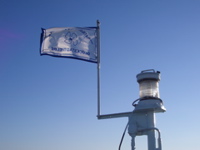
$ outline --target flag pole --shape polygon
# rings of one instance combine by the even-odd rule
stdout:
[[[97,22],[97,117],[99,117],[101,113],[100,106],[101,102],[100,104],[100,23],[98,19]]]

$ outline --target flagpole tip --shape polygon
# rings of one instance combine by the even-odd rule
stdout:
[[[100,25],[100,21],[98,19],[97,21],[97,25]]]

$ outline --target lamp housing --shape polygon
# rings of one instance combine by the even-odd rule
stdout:
[[[158,99],[160,98],[159,89],[160,73],[159,71],[155,71],[154,69],[149,69],[151,70],[145,70],[140,73],[135,77],[137,77],[137,81],[139,84],[139,95],[141,99],[158,98]]]

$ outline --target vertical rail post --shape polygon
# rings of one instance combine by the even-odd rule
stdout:
[[[150,111],[148,112],[147,113],[147,118],[148,128],[151,128],[153,129],[151,130],[150,129],[147,133],[148,139],[148,150],[156,150],[156,143],[155,130],[153,128],[154,128],[155,128],[155,115],[154,111]]]

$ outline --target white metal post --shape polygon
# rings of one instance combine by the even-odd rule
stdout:
[[[148,140],[148,150],[156,150],[156,144],[155,129],[154,131],[155,125],[155,115],[154,111],[150,111],[148,112],[147,113],[147,120],[148,128],[152,128],[152,130],[150,130],[147,132]]]
[[[101,112],[100,107],[100,23],[98,19],[97,22],[97,116],[100,116]]]
[[[108,119],[122,117],[127,117],[129,118],[128,127],[128,132],[132,139],[131,140],[131,150],[135,150],[136,149],[135,142],[135,137],[138,136],[147,135],[148,146],[148,150],[162,150],[161,139],[161,135],[159,129],[155,127],[155,113],[164,112],[166,111],[165,106],[164,108],[163,102],[159,97],[158,85],[153,84],[152,90],[147,83],[143,84],[141,89],[144,95],[138,99],[134,101],[132,105],[136,108],[131,112],[124,112],[120,113],[110,114],[101,115],[100,112],[100,71],[99,73],[100,65],[100,61],[98,61],[98,115],[98,119]],[[153,80],[152,83],[154,83],[154,80],[159,81],[160,79],[160,72],[155,72],[153,69],[153,72],[146,72],[150,70],[145,70],[147,71],[142,71],[137,77],[139,83],[142,84],[144,80]],[[156,131],[158,132],[158,139],[156,140],[155,130]],[[153,91],[158,93],[157,94],[156,96],[150,94],[154,94]],[[97,22],[97,25],[99,29],[99,22]],[[100,47],[99,46],[98,52],[99,54]],[[100,57],[100,55],[97,56]],[[121,147],[121,142],[120,145]],[[119,149],[120,150],[120,146]]]

